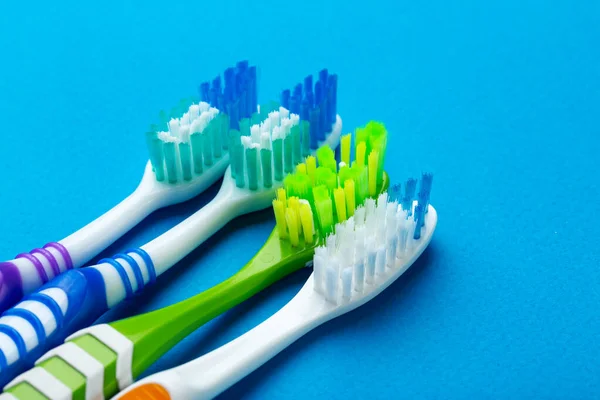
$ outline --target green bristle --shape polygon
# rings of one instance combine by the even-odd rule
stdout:
[[[301,122],[300,120],[301,134],[301,138],[302,156],[303,158],[307,157],[311,154],[310,147],[310,124],[308,121],[302,120]]]
[[[203,156],[205,165],[210,166],[213,164],[212,143],[212,139],[207,126],[201,134],[202,140]]]
[[[247,148],[246,151],[246,157],[248,176],[248,186],[250,190],[256,190],[258,187],[258,160],[257,155],[258,153],[256,148]]]
[[[208,123],[207,130],[208,128],[209,137],[211,138],[211,142],[213,151],[213,156],[217,159],[222,156],[222,147],[223,149],[222,140],[222,136],[220,130],[220,125],[219,121],[215,118]]]
[[[197,174],[201,174],[203,171],[203,155],[202,134],[197,132],[190,135],[190,140],[192,152],[192,156],[194,168],[194,172]]]
[[[332,202],[330,194],[327,188],[321,185],[312,189],[314,201],[314,207],[322,237],[324,237],[333,232],[334,223]]]
[[[337,165],[334,152],[331,148],[325,145],[318,148],[316,154],[318,163],[320,167],[327,168],[331,170],[334,174],[337,173]]]
[[[272,151],[267,149],[261,149],[261,162],[263,178],[263,186],[267,188],[272,188]]]
[[[239,156],[236,151],[238,145],[240,140],[240,132],[236,130],[232,129],[228,129],[228,140],[230,153],[230,157],[231,171],[232,178],[236,178],[238,168]]]
[[[297,173],[287,175],[284,181],[284,187],[288,195],[289,196],[293,196],[305,199],[311,203],[311,206],[313,202],[312,193],[312,184],[309,177],[305,174]]]
[[[379,154],[378,160],[377,177],[377,188],[381,187],[383,180],[383,170],[385,158],[385,154],[387,145],[387,131],[383,123],[372,121],[367,124],[367,127],[370,133],[369,142],[370,140],[370,146],[372,150],[377,150]]]
[[[147,142],[150,160],[156,177],[157,181],[164,181],[165,177],[165,173],[163,163],[164,158],[163,153],[163,143],[157,136],[156,132],[147,132]]]
[[[179,118],[181,115],[179,106],[176,106],[171,109],[168,120],[175,119]]]
[[[176,154],[175,143],[171,142],[164,142],[163,147],[164,153],[168,179],[169,183],[177,183],[177,158]]]
[[[251,134],[251,123],[250,119],[246,118],[243,119],[239,121],[240,132],[242,136],[250,136]]]
[[[339,186],[343,187],[345,182],[350,179],[350,180],[354,180],[355,176],[355,170],[354,170],[348,166],[343,166],[345,167],[341,167],[338,174],[339,178]]]
[[[300,125],[295,125],[291,127],[290,135],[292,138],[292,157],[294,166],[302,162],[303,161],[302,156],[302,152],[300,140]]]
[[[280,181],[284,178],[283,165],[283,139],[277,139],[272,142],[274,161],[274,177],[276,181]]]
[[[266,105],[261,105],[261,111],[260,113],[262,117],[262,120],[265,120],[270,112],[277,111],[279,110],[280,105],[278,102],[272,101],[265,104]]]
[[[317,167],[315,174],[315,185],[324,185],[329,191],[331,195],[333,191],[337,186],[337,175],[332,171],[328,168],[324,167]]]
[[[293,147],[293,136],[289,134],[283,139],[284,143],[284,170],[286,174],[293,172],[294,166],[292,157]]]
[[[352,170],[353,168],[355,176],[354,178],[355,182],[356,204],[357,207],[364,204],[364,202],[368,196],[368,167],[353,165]]]
[[[191,161],[190,144],[188,143],[179,143],[179,150],[181,162],[182,167],[183,179],[187,181],[191,180],[192,176],[192,168]]]
[[[228,115],[224,113],[219,113],[217,116],[218,120],[220,124],[220,132],[222,140],[223,149],[227,150],[229,147],[229,135],[230,123],[230,119]]]

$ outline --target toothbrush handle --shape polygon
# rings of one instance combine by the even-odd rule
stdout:
[[[293,300],[272,316],[250,331],[219,348],[203,356],[176,368],[158,373],[142,380],[117,398],[126,400],[136,398],[134,393],[143,393],[149,390],[169,394],[161,398],[169,399],[208,399],[216,396],[255,370],[313,328],[323,322],[318,318],[302,312],[302,308],[309,305],[303,301],[303,296],[296,296]]]
[[[31,367],[36,359],[55,346],[63,342],[66,337],[77,330],[93,323],[110,308],[118,304],[124,299],[132,296],[154,281],[155,275],[152,260],[140,249],[132,249],[125,253],[101,261],[98,265],[69,271],[59,276],[35,292],[29,295],[20,303],[5,312],[0,318],[0,333],[4,334],[3,343],[0,343],[0,385],[4,384],[27,368]]]
[[[0,313],[13,306],[25,296],[48,282],[55,277],[68,270],[81,267],[84,263],[114,242],[118,238],[142,220],[156,208],[157,202],[157,193],[144,187],[137,190],[115,207],[97,219],[73,234],[57,243],[51,243],[27,253],[20,254],[13,260],[0,263]]]

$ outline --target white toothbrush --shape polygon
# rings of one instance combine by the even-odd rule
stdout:
[[[257,109],[256,88],[256,66],[249,67],[247,61],[240,61],[235,68],[228,68],[225,72],[225,86],[221,89],[220,78],[213,80],[212,87],[207,83],[201,85],[202,102],[191,105],[181,117],[165,121],[164,132],[150,131],[147,136],[151,162],[147,163],[142,180],[136,190],[119,204],[92,222],[64,239],[19,255],[13,260],[0,263],[0,312],[7,310],[27,295],[66,270],[80,267],[140,222],[155,210],[191,199],[205,190],[222,177],[229,164],[229,157],[227,137],[230,119],[232,127],[237,127],[237,119],[248,118]],[[204,140],[212,146],[190,146],[190,138]]]
[[[197,359],[178,367],[149,376],[115,397],[124,400],[153,398],[158,399],[208,399],[216,396],[259,367],[307,332],[327,321],[363,305],[385,289],[409,268],[429,244],[437,223],[436,209],[428,205],[430,181],[428,177],[428,184],[422,185],[418,201],[414,202],[410,210],[406,210],[395,202],[387,202],[387,194],[381,195],[377,202],[367,200],[365,207],[357,209],[355,215],[347,221],[337,225],[335,234],[328,238],[326,246],[316,249],[314,260],[314,271],[298,294],[285,306],[275,314],[252,330],[221,347]]]

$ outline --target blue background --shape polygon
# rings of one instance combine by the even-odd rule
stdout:
[[[109,2],[92,6],[83,2],[3,2],[0,6],[0,170],[0,259],[10,259],[17,253],[66,236],[116,204],[135,188],[147,158],[143,134],[161,109],[173,107],[181,97],[193,95],[198,84],[245,57],[260,68],[260,101],[267,101],[308,74],[325,67],[339,74],[339,108],[346,132],[373,119],[384,121],[391,135],[386,170],[399,181],[428,169],[435,173],[432,202],[439,212],[439,224],[430,248],[404,277],[367,305],[313,331],[224,394],[222,398],[277,399],[322,398],[588,398],[600,396],[600,289],[598,205],[600,74],[600,3],[596,1],[405,1],[333,2],[305,0],[294,2],[259,1]],[[251,258],[274,226],[269,209],[234,221],[160,279],[160,284],[109,315],[112,320],[180,301],[225,279]],[[171,367],[203,354],[252,328],[291,299],[309,275],[303,270],[204,326],[161,360],[151,372]],[[108,256],[132,246],[142,245],[194,212],[214,196],[218,185],[186,204],[158,211],[101,255]]]

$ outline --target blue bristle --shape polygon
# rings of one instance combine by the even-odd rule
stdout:
[[[225,83],[224,91],[225,101],[227,106],[234,98],[235,78],[235,71],[232,67],[225,69],[224,76],[224,85]]]
[[[415,196],[417,183],[416,179],[411,178],[406,181],[405,187],[405,193],[402,202],[402,209],[408,212],[408,216],[412,215],[412,203]]]
[[[212,86],[215,89],[220,93],[221,89],[221,78],[222,77],[218,76],[217,77],[213,79]]]
[[[300,108],[300,101],[298,97],[294,95],[290,97],[290,109],[289,109],[291,113],[298,114],[299,116]]]
[[[224,112],[227,110],[225,100],[225,98],[223,94],[221,94],[217,96],[217,104],[215,107],[219,110]]]
[[[433,176],[431,173],[423,173],[422,176],[420,189],[419,194],[419,202],[423,204],[424,209],[424,213],[428,213],[428,205],[430,200],[430,196],[432,184]]]
[[[289,89],[287,89],[282,92],[281,99],[282,107],[283,107],[289,110],[290,108],[290,96],[291,94]]]
[[[318,107],[310,110],[309,120],[310,126],[310,133],[311,149],[317,149],[320,135],[319,130],[319,123],[320,113]]]
[[[233,129],[239,130],[239,101],[236,100],[231,103],[227,105],[227,112],[230,117],[230,128]]]
[[[329,78],[329,84],[331,88],[330,109],[331,107],[331,123],[335,123],[337,114],[337,78],[338,78],[336,74],[332,74]]]
[[[302,84],[297,84],[294,89],[293,94],[295,96],[300,99],[302,98]]]
[[[251,101],[249,110],[251,116],[257,109],[257,70],[255,65],[249,68],[250,89],[249,87]]]
[[[325,140],[325,136],[328,131],[330,131],[330,125],[328,128],[327,124],[329,119],[328,110],[328,103],[326,99],[322,99],[324,100],[320,103],[319,110],[320,108],[319,125],[319,131],[320,135],[319,139],[321,140]]]
[[[319,72],[319,80],[322,84],[324,88],[325,87],[327,86],[328,78],[328,70],[326,69],[324,69]]]
[[[323,87],[321,82],[319,80],[315,85],[315,105],[320,105],[323,99]]]
[[[299,115],[301,119],[305,120],[309,120],[309,112],[311,108],[310,104],[307,99],[304,99],[302,102],[301,106],[301,110]]]
[[[209,104],[213,107],[217,107],[218,105],[218,94],[217,89],[215,89],[214,87],[210,89],[209,98],[210,99]]]
[[[414,215],[415,223],[415,229],[413,238],[416,240],[420,239],[421,235],[421,231],[424,224],[425,206],[419,202],[415,208],[415,217]]]
[[[314,92],[312,91],[305,93],[305,99],[312,108],[315,105]]]
[[[245,71],[247,70],[249,66],[249,62],[246,60],[241,60],[236,64],[236,68],[240,71]]]
[[[390,202],[391,201],[396,201],[401,202],[402,200],[401,184],[395,184],[391,186],[390,186],[388,190],[388,194]]]
[[[201,99],[201,101],[205,102],[209,102],[210,101],[209,94],[210,85],[209,82],[203,82],[200,86],[199,91]]]
[[[313,79],[312,75],[308,75],[304,80],[304,91],[306,94],[311,93],[312,93],[313,87]]]

